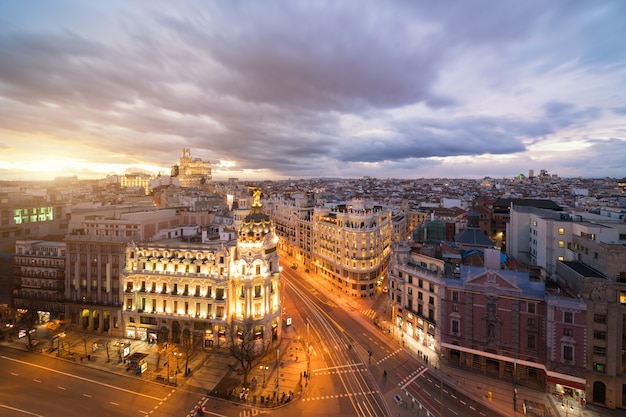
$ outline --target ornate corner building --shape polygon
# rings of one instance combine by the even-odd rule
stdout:
[[[260,200],[260,191],[256,191],[253,207],[240,226],[238,235],[234,230],[221,228],[218,234],[204,229],[199,240],[181,238],[165,239],[153,242],[133,243],[126,247],[126,267],[122,274],[123,284],[123,319],[125,336],[132,339],[148,340],[153,342],[169,340],[176,343],[193,338],[201,337],[205,347],[222,345],[229,342],[228,336],[243,331],[244,326],[252,326],[255,339],[266,345],[279,338],[281,313],[279,260],[276,248],[277,240],[271,220],[264,212]]]

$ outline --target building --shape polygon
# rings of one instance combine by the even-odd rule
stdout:
[[[14,261],[14,275],[15,283],[13,293],[13,307],[18,309],[31,310],[37,313],[37,322],[42,323],[52,320],[63,320],[65,315],[65,276],[66,246],[61,237],[56,241],[42,240],[17,240]]]
[[[152,176],[149,174],[138,172],[133,173],[128,173],[120,176],[119,178],[121,187],[124,188],[139,189],[143,189],[146,195],[150,194],[152,189],[151,185],[151,181],[153,180]]]
[[[187,234],[188,238],[177,236],[145,242],[133,242],[125,248],[126,266],[122,274],[124,306],[123,310],[124,336],[133,339],[148,340],[154,342],[195,340],[201,339],[206,347],[228,343],[230,332],[241,332],[250,326],[258,343],[266,346],[280,336],[281,311],[279,261],[276,248],[277,242],[272,223],[263,210],[258,192],[249,214],[242,223],[238,231],[222,227],[217,231],[197,226]]]
[[[313,214],[313,234],[312,267],[315,272],[329,281],[332,285],[348,295],[356,297],[366,297],[375,295],[376,286],[381,284],[384,278],[391,253],[392,225],[392,211],[376,205],[367,205],[361,200],[354,200],[349,204],[341,204],[334,207],[315,207]]]
[[[110,217],[97,215],[85,216],[82,222],[82,228],[72,230],[65,238],[67,250],[65,293],[66,307],[66,317],[72,323],[80,325],[86,330],[120,337],[123,336],[122,318],[123,288],[121,284],[121,273],[125,267],[126,245],[132,241],[142,241],[151,238],[161,230],[179,225],[179,215],[175,209],[144,211],[116,214]],[[180,228],[171,232],[173,234],[182,233]]]
[[[444,261],[421,253],[406,242],[395,243],[388,271],[388,296],[391,304],[393,331],[398,331],[404,344],[410,341],[418,345],[418,350],[427,349],[438,352],[439,331],[438,327],[440,312],[440,299],[439,295],[442,275],[444,270]]]
[[[500,251],[488,248],[485,252],[485,267],[475,267],[461,266],[460,278],[443,278],[441,289],[441,321],[440,325],[441,343],[441,355],[453,363],[501,378],[510,378],[515,381],[544,386],[546,377],[545,361],[546,355],[546,303],[544,299],[545,291],[543,282],[532,281],[527,273],[513,270],[504,270],[500,268]]]
[[[171,176],[178,179],[181,187],[199,187],[203,188],[210,185],[212,179],[211,168],[211,163],[203,161],[199,158],[192,158],[191,153],[189,149],[183,149],[178,165],[172,166],[171,172]]]
[[[557,264],[557,275],[569,292],[581,298],[586,304],[586,329],[587,337],[585,349],[585,363],[586,401],[613,409],[618,408],[626,408],[626,282],[617,280],[579,261],[564,261]],[[622,258],[621,266],[624,266],[626,258]]]

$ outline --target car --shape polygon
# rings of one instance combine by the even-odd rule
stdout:
[[[35,339],[33,339],[30,341],[30,345],[33,347],[37,346],[39,344],[39,340]]]

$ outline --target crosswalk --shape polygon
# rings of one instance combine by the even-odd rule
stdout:
[[[367,309],[365,310],[361,310],[361,313],[372,320],[375,320],[378,314],[376,310],[371,309]]]
[[[317,401],[322,400],[337,399],[351,397],[355,397],[362,396],[379,394],[380,391],[376,390],[374,391],[368,391],[351,393],[335,394],[333,395],[317,396],[305,398],[302,398],[302,401]]]
[[[400,348],[396,350],[381,358],[374,363],[379,364],[384,362],[390,358],[396,355],[404,349]]]
[[[313,373],[315,375],[327,375],[342,374],[358,372],[366,372],[367,370],[366,368],[362,367],[349,367],[351,368],[337,369],[337,368],[322,370],[314,370]]]

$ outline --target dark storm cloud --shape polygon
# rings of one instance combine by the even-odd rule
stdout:
[[[607,78],[623,72],[625,27],[616,16],[626,10],[620,2],[607,2],[597,8],[580,2],[511,2],[476,1],[426,2],[398,1],[387,3],[364,1],[264,1],[160,2],[77,4],[60,2],[56,13],[45,2],[44,13],[16,3],[0,7],[0,74],[0,128],[20,135],[41,131],[64,146],[78,140],[83,148],[93,148],[92,157],[104,161],[113,154],[125,156],[126,160],[168,166],[175,162],[179,148],[187,147],[203,159],[237,161],[238,169],[267,169],[278,175],[314,175],[319,171],[353,174],[366,165],[371,172],[432,166],[434,157],[523,154],[529,146],[574,125],[584,131],[585,125],[609,114],[625,114],[615,98],[604,100],[550,91],[551,81],[570,77],[578,81],[569,88],[597,79],[596,72]],[[519,104],[502,97],[509,92],[519,92]],[[490,109],[478,108],[477,102],[495,102]],[[451,85],[447,77],[456,72],[460,74]],[[547,77],[535,85],[535,77]]]
[[[521,152],[526,149],[523,139],[530,137],[545,136],[553,131],[548,122],[526,122],[513,119],[480,117],[461,118],[450,121],[415,120],[410,124],[398,124],[399,130],[389,138],[377,136],[354,138],[350,141],[341,145],[336,155],[337,159],[345,161],[365,161],[369,162],[400,161],[407,158],[419,158],[442,157],[465,155],[506,154]]]

